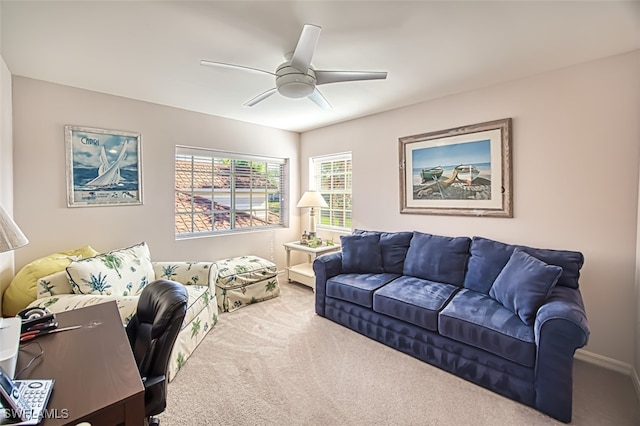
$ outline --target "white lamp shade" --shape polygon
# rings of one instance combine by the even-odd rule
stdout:
[[[295,207],[302,208],[307,208],[312,207],[310,208],[321,207],[328,207],[327,203],[319,192],[314,190],[310,190],[305,192]]]
[[[0,205],[0,252],[7,252],[23,246],[27,244],[28,240],[17,225],[5,210]]]

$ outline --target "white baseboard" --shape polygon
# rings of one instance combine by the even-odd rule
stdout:
[[[640,400],[640,377],[638,376],[638,372],[634,369],[632,369],[631,379],[634,386],[636,393],[636,397],[637,395],[639,402]]]
[[[578,349],[575,354],[576,359],[596,365],[611,370],[630,376],[635,390],[637,399],[640,401],[640,378],[637,371],[629,364],[604,356],[580,349]]]

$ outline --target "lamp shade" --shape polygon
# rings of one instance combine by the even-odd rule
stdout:
[[[0,205],[0,252],[7,252],[23,246],[27,244],[28,240],[17,225],[5,210]]]
[[[310,208],[319,207],[328,207],[327,203],[319,192],[314,190],[310,190],[305,192],[295,207],[301,208],[312,207]]]

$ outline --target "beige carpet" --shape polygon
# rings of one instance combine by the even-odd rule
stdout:
[[[314,314],[314,296],[309,288],[284,282],[280,297],[221,315],[218,325],[207,336],[169,386],[168,408],[160,417],[162,425],[383,425],[556,425],[560,423],[540,413],[385,346]],[[573,425],[639,425],[640,421],[638,403],[629,378],[582,362],[576,362]]]

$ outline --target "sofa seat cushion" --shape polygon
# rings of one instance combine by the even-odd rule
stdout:
[[[397,274],[382,273],[382,274],[370,274],[340,274],[328,280],[326,284],[326,296],[343,300],[369,308],[373,307],[373,295],[376,290],[397,278]]]
[[[170,357],[168,371],[168,380],[171,381],[206,335],[216,324],[218,320],[218,311],[216,297],[210,290],[208,286],[192,285],[185,285],[188,295],[187,311]],[[37,299],[28,306],[46,308],[55,313],[58,313],[91,305],[115,301],[124,326],[129,323],[137,308],[139,295],[133,296],[95,295],[60,294]]]
[[[115,301],[117,305],[118,309],[123,325],[127,325],[136,311],[139,295],[133,296],[99,295],[67,294],[61,294],[37,299],[27,307],[33,307],[46,308],[54,313],[59,313],[107,302]]]
[[[30,304],[29,307],[33,307],[48,308],[52,313],[57,313],[112,301],[116,301],[123,325],[127,324],[137,309],[137,304],[139,299],[139,295],[122,296],[110,295],[61,294],[52,296],[40,298]],[[188,300],[187,311],[183,322],[183,326],[190,323],[210,302],[212,297],[208,287],[204,286],[192,286],[185,286],[188,294]]]
[[[461,289],[440,313],[438,330],[441,335],[476,347],[527,367],[535,366],[536,347],[533,327],[523,323],[519,317],[486,294],[466,289]]]
[[[432,331],[438,331],[438,314],[459,288],[453,285],[420,279],[413,277],[402,276],[381,288],[374,293],[373,304],[373,310]]]

